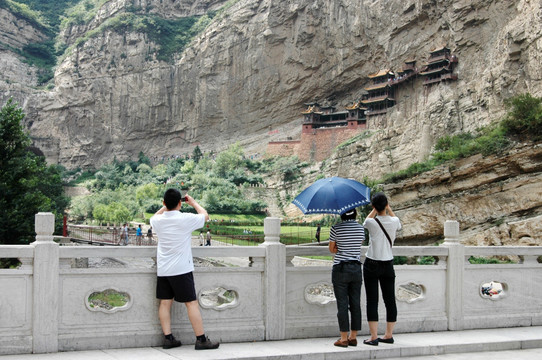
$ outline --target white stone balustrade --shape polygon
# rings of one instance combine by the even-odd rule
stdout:
[[[18,269],[0,269],[0,354],[37,353],[76,350],[152,346],[161,345],[162,337],[157,312],[158,303],[155,297],[156,272],[153,267],[134,266],[134,259],[152,259],[156,253],[156,247],[60,246],[52,240],[52,214],[38,213],[36,217],[36,241],[30,245],[14,245],[0,246],[0,258],[19,258],[22,264]],[[423,291],[417,299],[406,301],[398,298],[398,315],[397,332],[433,331],[542,325],[542,289],[538,286],[542,281],[542,265],[536,259],[542,255],[542,247],[470,247],[461,245],[458,222],[448,221],[444,224],[445,242],[440,246],[395,246],[395,256],[433,256],[439,260],[435,265],[396,265],[396,286],[410,285]],[[244,267],[197,267],[195,273],[197,292],[221,288],[236,294],[237,300],[230,306],[220,308],[202,307],[205,329],[211,338],[225,342],[274,340],[338,335],[336,303],[307,301],[306,290],[331,285],[331,266],[293,266],[289,261],[296,256],[330,255],[326,246],[285,246],[280,243],[280,218],[267,218],[264,225],[265,242],[257,247],[194,247],[194,257],[206,258],[233,257],[252,258],[252,265]],[[100,292],[109,289],[127,293],[130,299],[126,305],[109,312],[97,311],[87,304],[91,292]],[[194,343],[194,337],[183,306],[176,304],[173,309],[173,331],[184,343]],[[127,262],[125,267],[73,268],[68,265],[73,258],[111,258]],[[500,256],[519,255],[520,263],[475,265],[466,260],[471,256]],[[493,281],[501,283],[505,292],[495,300],[481,295],[481,286]],[[384,305],[380,304],[381,325],[384,325]],[[369,333],[364,322],[362,333]],[[362,290],[362,304],[366,296]]]

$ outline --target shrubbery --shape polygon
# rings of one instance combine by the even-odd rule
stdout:
[[[534,97],[529,94],[524,94],[511,98],[507,103],[510,110],[502,123],[502,125],[506,134],[521,139],[531,139],[535,141],[539,141],[542,140],[542,98],[538,98]]]
[[[435,146],[435,150],[427,161],[419,163],[414,163],[404,170],[386,175],[382,181],[387,182],[396,182],[419,174],[431,170],[437,166],[451,160],[463,158],[477,154],[481,154],[485,156],[502,153],[510,147],[512,140],[533,141],[542,141],[542,99],[533,97],[529,93],[511,98],[507,103],[510,110],[501,122],[479,129],[475,134],[465,133],[440,138]]]
[[[262,201],[248,199],[244,194],[245,188],[242,184],[257,184],[262,182],[261,176],[253,173],[249,168],[262,168],[261,162],[256,162],[245,158],[243,150],[238,144],[234,144],[217,156],[215,160],[210,159],[209,154],[201,155],[198,162],[181,157],[159,163],[152,167],[148,158],[140,152],[138,161],[117,161],[103,166],[96,171],[78,172],[87,179],[82,183],[93,193],[90,195],[73,199],[71,214],[75,221],[83,221],[87,219],[94,219],[100,222],[119,223],[136,218],[143,221],[146,213],[155,213],[162,205],[161,198],[166,188],[172,187],[189,190],[189,194],[196,199],[211,213],[236,214],[262,214],[267,205]],[[72,183],[81,183],[79,179],[73,179],[74,173],[65,171]],[[194,211],[190,206],[183,207],[183,211]],[[118,213],[123,209],[121,217]],[[121,204],[123,208],[117,205],[111,204]]]

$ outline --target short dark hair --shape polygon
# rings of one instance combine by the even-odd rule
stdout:
[[[340,215],[341,216],[341,220],[345,221],[348,220],[352,220],[356,219],[357,215],[357,213],[356,209],[351,209],[353,210],[348,210],[348,211]]]
[[[170,210],[174,209],[178,205],[181,200],[182,197],[180,191],[176,189],[173,188],[169,188],[164,194],[164,203],[168,210]]]
[[[380,192],[374,194],[371,199],[371,203],[374,208],[379,212],[383,211],[385,209],[388,204],[388,200],[384,193]]]

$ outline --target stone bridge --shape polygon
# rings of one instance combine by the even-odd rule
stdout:
[[[36,241],[29,245],[0,245],[0,256],[4,258],[18,258],[22,265],[16,269],[0,269],[0,355],[98,349],[161,346],[162,338],[155,296],[156,271],[151,267],[74,268],[71,260],[79,258],[132,258],[153,259],[157,248],[151,246],[127,247],[62,246],[53,241],[54,215],[40,212],[36,217]],[[395,333],[408,333],[515,327],[533,327],[542,325],[542,265],[538,260],[542,253],[542,247],[474,247],[461,245],[458,222],[448,220],[444,225],[445,242],[439,246],[416,247],[398,246],[394,248],[394,256],[434,257],[437,261],[431,265],[396,265],[396,279],[399,317]],[[207,335],[224,343],[314,338],[337,336],[336,304],[328,292],[331,281],[330,266],[294,266],[291,260],[296,256],[329,255],[327,248],[316,246],[286,246],[280,243],[280,218],[267,218],[264,225],[265,242],[259,246],[193,247],[194,256],[202,258],[238,257],[251,259],[246,266],[221,268],[205,267],[195,269],[196,283]],[[194,342],[192,330],[187,320],[184,307],[176,304],[173,310],[173,330],[183,342],[189,344]],[[90,294],[113,290],[127,295],[125,305],[111,308],[96,307],[89,299]],[[514,255],[520,260],[516,263],[475,265],[468,262],[469,257],[507,256]],[[386,325],[383,317],[380,325]],[[362,334],[368,332],[365,325]]]

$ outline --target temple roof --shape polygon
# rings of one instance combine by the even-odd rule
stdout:
[[[361,106],[361,102],[355,102],[350,106],[349,106],[344,107],[348,110],[363,109]]]
[[[450,51],[450,49],[445,46],[447,45],[443,45],[438,47],[437,47],[431,50],[430,49],[430,53],[433,53],[438,52],[443,50],[447,50]]]
[[[364,88],[365,90],[370,91],[380,89],[387,87],[389,87],[391,84],[388,82],[383,82],[381,83],[373,84],[368,86]]]
[[[382,69],[378,72],[374,74],[369,74],[368,77],[371,78],[375,78],[384,76],[389,75],[393,76],[394,75],[392,71],[389,69]]]
[[[318,114],[322,114],[322,112],[319,112],[315,111],[315,107],[317,106],[313,105],[311,106],[309,106],[306,110],[301,113],[304,114],[309,114],[313,113]]]
[[[387,101],[394,101],[394,99],[387,97],[383,98],[378,98],[362,100],[362,103],[365,104],[377,103]]]
[[[419,74],[423,76],[426,75],[434,74],[439,73],[443,71],[447,71],[446,67],[441,67],[434,69],[430,69],[426,71],[420,72]]]

